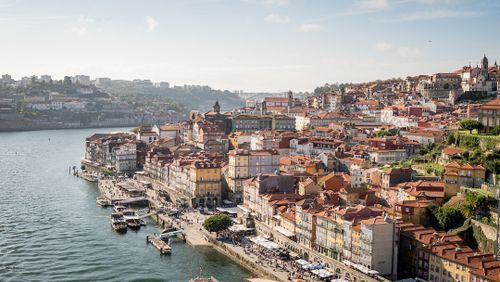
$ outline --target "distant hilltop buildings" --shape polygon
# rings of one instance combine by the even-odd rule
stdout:
[[[76,75],[72,76],[65,76],[62,80],[67,82],[69,81],[74,84],[85,86],[95,86],[99,88],[107,88],[113,85],[113,84],[138,88],[157,88],[166,89],[170,88],[170,84],[167,82],[158,82],[154,83],[150,80],[146,79],[135,79],[131,81],[123,80],[112,80],[111,78],[103,77],[95,78],[93,81],[90,76],[86,75]],[[53,80],[52,76],[46,74],[38,76],[37,75],[29,76],[22,77],[19,81],[14,80],[9,74],[3,74],[0,80],[0,84],[4,85],[19,86],[28,86],[35,82],[51,83]]]
[[[405,81],[405,90],[409,92],[420,92],[425,98],[432,99],[447,99],[456,100],[464,93],[471,93],[484,96],[497,94],[500,87],[500,68],[496,62],[490,67],[488,59],[485,54],[481,60],[481,64],[474,67],[470,65],[450,73],[437,73],[433,75],[422,75],[411,77],[407,77]]]

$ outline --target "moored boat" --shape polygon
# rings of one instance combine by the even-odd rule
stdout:
[[[131,219],[126,219],[127,226],[131,229],[133,230],[137,230],[140,229],[141,225],[141,223],[139,219],[135,218],[129,218]]]
[[[127,230],[127,224],[123,216],[123,214],[119,213],[112,213],[111,218],[111,223],[112,227],[116,232],[125,233]]]
[[[106,198],[102,197],[97,197],[96,200],[97,205],[99,205],[101,207],[106,207],[111,206],[111,203]]]
[[[126,211],[126,207],[121,205],[115,205],[113,209],[114,211],[114,212],[118,213],[122,213],[125,209]]]

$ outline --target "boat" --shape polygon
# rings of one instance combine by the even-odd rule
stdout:
[[[129,228],[133,230],[137,230],[140,229],[141,225],[141,223],[139,219],[133,218],[128,218],[130,219],[126,219],[126,223]]]
[[[89,173],[85,171],[80,171],[82,172],[78,172],[78,176],[90,182],[94,183],[98,181],[99,177],[96,175]]]
[[[135,211],[131,209],[126,209],[122,211],[123,216],[129,228],[130,228],[134,230],[140,229],[140,228],[142,225],[142,220],[140,219]]]
[[[127,223],[124,218],[122,213],[112,213],[111,216],[111,224],[113,229],[117,232],[121,233],[125,233],[127,230]]]
[[[124,215],[125,220],[130,219],[138,219],[137,213],[134,210],[130,209],[125,209],[120,212]]]
[[[97,205],[99,205],[101,207],[106,207],[111,206],[111,204],[108,199],[107,199],[103,197],[97,197],[96,200]]]
[[[121,205],[115,205],[113,209],[115,213],[122,213],[125,209],[126,211],[126,207]]]

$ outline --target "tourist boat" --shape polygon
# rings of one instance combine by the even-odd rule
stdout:
[[[141,225],[140,220],[136,218],[129,218],[131,219],[126,219],[126,223],[129,228],[133,230],[137,230],[140,229]]]
[[[130,219],[138,219],[137,213],[134,210],[130,209],[125,209],[120,212],[124,215],[125,220]]]
[[[106,207],[111,206],[111,203],[106,198],[102,197],[97,197],[96,200],[97,205],[99,205],[101,207]]]
[[[122,213],[112,213],[111,216],[111,223],[112,227],[116,232],[125,233],[127,230],[127,223],[125,220]]]
[[[118,213],[122,213],[125,209],[126,211],[126,207],[121,205],[115,205],[113,209],[114,211],[114,212]]]

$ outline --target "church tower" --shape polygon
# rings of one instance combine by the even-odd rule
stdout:
[[[288,106],[289,108],[293,107],[293,94],[291,90],[289,90],[287,94],[288,102]]]
[[[484,70],[488,70],[488,65],[489,67],[488,60],[485,54],[484,55],[484,56],[481,62],[481,68]]]
[[[217,100],[214,105],[213,107],[213,111],[217,113],[220,113],[220,106],[218,102],[218,100]]]

